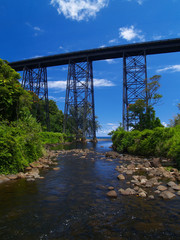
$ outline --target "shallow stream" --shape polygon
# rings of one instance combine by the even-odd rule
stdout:
[[[143,199],[136,196],[126,196],[118,195],[118,199],[111,199],[106,196],[109,186],[114,186],[116,191],[120,188],[128,187],[122,181],[118,181],[117,177],[118,173],[115,170],[115,166],[120,165],[119,160],[107,161],[103,158],[105,152],[110,150],[109,148],[112,143],[109,141],[100,141],[95,145],[88,143],[82,148],[94,148],[95,153],[89,153],[86,158],[80,158],[78,154],[68,153],[59,155],[58,162],[58,166],[61,170],[55,171],[51,169],[42,171],[40,175],[46,177],[43,179],[38,179],[32,182],[28,182],[23,179],[10,181],[0,185],[0,240],[43,240],[47,239],[56,240],[75,239],[79,240],[84,239],[101,239],[122,240],[126,239],[141,240],[161,239],[165,240],[176,239],[180,239],[180,202],[178,198],[166,201],[158,198],[153,200]],[[83,146],[68,146],[69,149],[75,147],[80,148]]]

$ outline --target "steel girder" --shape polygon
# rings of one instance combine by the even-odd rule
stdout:
[[[39,98],[45,101],[46,122],[47,126],[47,130],[50,131],[49,109],[48,93],[47,76],[47,68],[45,67],[41,67],[34,69],[30,69],[25,67],[23,70],[22,87],[27,90],[34,92]],[[37,108],[39,107],[37,102]]]
[[[123,125],[124,129],[128,131],[131,124],[132,123],[136,122],[136,119],[131,119],[128,112],[128,108],[130,104],[135,104],[136,100],[141,99],[145,101],[147,104],[147,90],[146,92],[147,86],[147,74],[146,59],[146,55],[144,51],[141,55],[137,56],[130,57],[126,54],[124,54],[123,59]]]
[[[65,104],[64,119],[64,132],[66,132],[67,128],[71,130],[71,132],[75,133],[77,139],[84,138],[88,136],[95,140],[96,138],[95,110],[94,103],[94,96],[93,75],[92,62],[87,58],[82,62],[76,63],[72,61],[69,61],[66,94]]]

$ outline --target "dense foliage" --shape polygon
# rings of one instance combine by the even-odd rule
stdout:
[[[24,169],[30,163],[38,159],[43,153],[43,148],[42,143],[38,134],[41,130],[41,126],[36,121],[33,117],[30,116],[22,120],[15,121],[10,124],[6,122],[1,122],[0,129],[0,173],[15,173]]]
[[[173,128],[168,128],[158,127],[152,130],[146,129],[142,131],[135,130],[128,132],[121,128],[114,132],[112,137],[113,145],[114,149],[120,152],[133,154],[135,155],[148,156],[167,157],[173,159],[177,162],[177,163],[180,168],[180,126],[177,126]]]
[[[157,127],[161,127],[160,119],[159,118],[155,116],[155,111],[153,107],[153,106],[159,102],[162,97],[163,96],[158,93],[158,91],[160,87],[160,83],[159,82],[161,77],[160,75],[156,75],[147,80],[147,86],[145,90],[144,95],[146,95],[146,99],[139,99],[133,104],[129,104],[128,109],[128,114],[130,121],[130,122],[129,126],[136,130],[143,131],[141,130],[148,129],[153,129]]]
[[[7,64],[7,62],[0,59],[0,173],[15,173],[24,169],[29,163],[38,159],[44,152],[43,144],[48,143],[57,143],[67,141],[67,135],[60,133],[53,133],[56,132],[62,132],[63,122],[63,114],[61,110],[59,110],[55,102],[51,100],[49,102],[50,127],[52,132],[42,132],[42,130],[46,130],[46,119],[45,104],[44,100],[38,98],[38,96],[33,92],[24,90],[19,82],[20,75]]]

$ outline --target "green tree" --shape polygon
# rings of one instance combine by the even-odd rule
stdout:
[[[180,125],[180,114],[178,113],[174,118],[170,120],[170,122],[169,126],[172,127],[176,127],[174,126]],[[178,106],[179,112],[180,110],[180,104],[179,102]]]
[[[13,121],[17,120],[22,114],[23,116],[25,112],[29,111],[32,104],[32,98],[30,94],[22,88],[18,80],[20,79],[20,75],[13,69],[9,66],[7,62],[1,59],[0,60],[0,111],[0,120],[4,120]]]
[[[155,111],[153,107],[155,104],[159,103],[159,102],[162,97],[163,96],[158,93],[158,91],[160,87],[160,83],[159,83],[161,76],[157,75],[154,76],[148,80],[147,86],[145,90],[146,92],[147,98],[146,100],[140,99],[137,100],[134,104],[130,104],[128,108],[129,119],[131,120],[130,126],[134,128],[132,129],[143,131],[141,130],[148,129],[152,129],[158,127],[162,127],[161,123],[159,118],[155,116]]]

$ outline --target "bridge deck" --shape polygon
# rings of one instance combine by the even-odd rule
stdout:
[[[48,56],[36,58],[24,60],[15,62],[11,62],[9,65],[17,71],[22,71],[24,67],[33,68],[37,68],[38,66],[45,67],[56,66],[61,65],[65,65],[69,63],[69,60],[73,60],[75,62],[80,62],[84,61],[88,57],[92,61],[103,60],[107,59],[122,58],[124,53],[130,56],[136,56],[143,53],[145,51],[146,55],[159,54],[163,53],[178,52],[180,51],[180,38],[175,38],[177,39],[172,39],[157,41],[146,42],[133,44],[124,45],[120,45],[111,47],[100,48],[88,50],[60,54]]]

